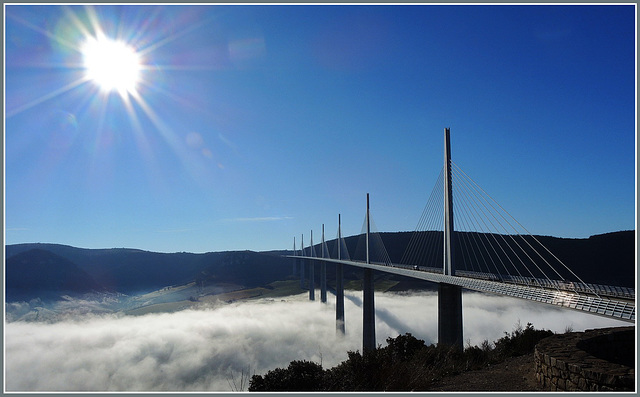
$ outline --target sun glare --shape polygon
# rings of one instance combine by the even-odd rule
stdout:
[[[90,80],[97,84],[99,88],[105,92],[117,91],[122,95],[129,93],[134,92],[139,79],[141,64],[140,56],[134,49],[123,42],[109,39],[105,37],[99,38],[89,38],[84,44],[81,49],[84,59],[84,66],[86,69],[86,77]]]

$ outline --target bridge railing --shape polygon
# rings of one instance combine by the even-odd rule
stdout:
[[[554,280],[539,278],[528,277],[461,270],[456,270],[456,276],[521,285],[546,289],[550,289],[575,292],[589,295],[593,295],[594,292],[600,296],[625,299],[630,300],[635,300],[635,289],[631,288],[578,282],[573,282],[566,280]],[[378,265],[404,269],[422,271],[439,274],[443,272],[441,267],[434,267],[375,261],[369,262]],[[360,262],[364,263],[364,261],[353,260],[356,262]]]
[[[633,300],[635,299],[635,289],[625,287],[611,286],[595,284],[575,282],[564,280],[553,280],[520,276],[505,275],[483,272],[477,272],[460,270],[456,270],[456,276],[472,278],[490,281],[509,283],[549,289],[561,290],[592,295],[594,291],[599,295],[603,296]],[[371,261],[372,264],[412,270],[424,271],[432,273],[442,274],[442,268],[424,266],[400,264],[387,262]]]
[[[368,267],[396,274],[421,279],[432,282],[451,284],[477,291],[494,293],[578,310],[620,319],[626,321],[635,321],[635,299],[625,299],[619,300],[612,296],[596,296],[585,284],[584,289],[592,293],[578,293],[575,288],[568,288],[571,286],[575,287],[575,283],[561,281],[538,279],[538,285],[533,285],[530,278],[524,282],[524,277],[505,280],[486,279],[499,277],[490,273],[480,274],[486,278],[471,277],[473,272],[458,272],[454,277],[443,274],[442,269],[438,268],[380,262],[371,262],[367,264],[363,261],[349,261],[311,257],[310,259],[322,261],[337,262],[360,267]],[[633,289],[605,286],[598,286],[605,290],[625,293],[629,296],[635,296]]]
[[[498,281],[528,286],[571,291],[579,293],[590,294],[596,293],[601,296],[605,296],[633,300],[635,299],[635,289],[624,287],[602,285],[569,281],[565,280],[551,280],[547,279],[508,275],[498,275],[491,273],[487,273],[457,270],[456,273],[457,276],[481,279],[492,281]]]

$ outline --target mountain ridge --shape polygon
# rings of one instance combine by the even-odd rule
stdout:
[[[226,251],[202,253],[160,253],[130,248],[106,248],[95,249],[79,248],[66,245],[42,243],[25,243],[5,246],[6,288],[14,293],[17,284],[28,295],[30,289],[33,296],[38,296],[42,280],[36,282],[29,288],[24,285],[29,279],[19,280],[21,267],[34,268],[42,251],[50,252],[49,263],[59,262],[59,272],[57,276],[48,269],[44,274],[53,279],[62,277],[69,272],[75,273],[79,279],[86,279],[88,284],[96,283],[100,289],[129,295],[148,292],[169,286],[195,282],[205,285],[227,283],[253,288],[291,277],[293,272],[291,259],[282,257],[293,253],[289,250],[260,252],[248,251]],[[576,268],[579,276],[587,283],[635,287],[635,231],[620,231],[591,236],[583,239],[560,238],[548,236],[535,236],[571,267]],[[392,260],[399,261],[413,232],[382,232],[380,236]],[[349,251],[356,253],[361,234],[344,238]],[[330,283],[335,277],[334,266],[327,265],[327,278]],[[359,272],[352,269],[344,274],[347,279],[358,279]],[[330,253],[335,247],[335,239],[327,242]],[[37,254],[26,255],[34,249]],[[317,244],[315,252],[321,252]],[[71,271],[74,265],[77,271]]]

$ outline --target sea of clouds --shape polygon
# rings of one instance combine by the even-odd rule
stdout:
[[[311,360],[329,368],[345,360],[349,350],[361,350],[362,332],[361,293],[347,293],[345,302],[346,336],[337,335],[335,324],[335,298],[331,295],[327,304],[309,300],[305,294],[274,300],[254,300],[213,307],[169,313],[134,316],[101,312],[97,310],[50,311],[41,321],[27,315],[28,307],[7,306],[5,326],[5,391],[235,391],[248,386],[248,374],[262,374],[277,367],[285,367],[293,360]],[[537,328],[545,328],[560,333],[570,328],[574,331],[629,324],[583,313],[505,297],[465,292],[463,298],[464,344],[479,345],[483,340],[495,341],[521,323],[523,327],[529,321]],[[377,344],[386,345],[386,338],[409,332],[428,343],[435,343],[437,336],[437,295],[433,293],[377,293],[375,297]],[[79,306],[92,305],[90,301]]]

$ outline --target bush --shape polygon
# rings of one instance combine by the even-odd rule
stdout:
[[[395,362],[402,361],[409,361],[418,353],[426,347],[425,342],[414,337],[409,332],[404,335],[400,335],[395,338],[387,338],[388,345],[383,349],[390,355],[391,360]]]
[[[316,391],[323,390],[323,370],[320,364],[304,360],[302,361],[292,361],[286,369],[277,368],[269,371],[264,376],[258,375],[253,375],[250,381],[248,391]]]
[[[536,342],[554,333],[547,330],[536,330],[529,322],[524,329],[518,324],[515,330],[496,341],[494,345],[485,340],[480,346],[469,346],[463,351],[455,347],[430,345],[414,337],[410,333],[387,339],[387,346],[363,353],[349,351],[347,360],[332,368],[324,371],[319,364],[306,361],[292,361],[286,369],[277,368],[268,372],[265,376],[255,375],[250,380],[249,391],[408,391],[427,390],[436,382],[444,377],[479,368],[502,361],[506,358],[533,352]]]
[[[528,323],[524,329],[518,322],[514,331],[512,331],[511,335],[505,332],[505,336],[495,342],[495,350],[494,355],[501,359],[519,356],[532,352],[536,344],[541,340],[554,334],[549,330],[536,330],[531,323]]]

